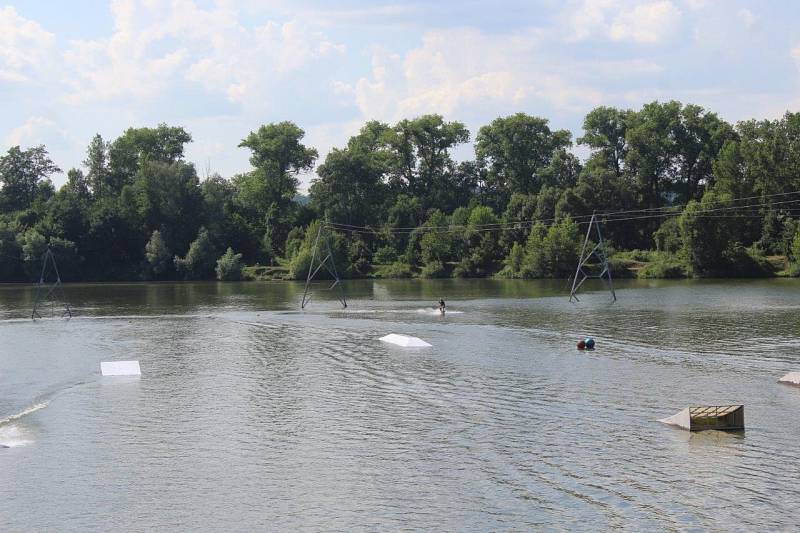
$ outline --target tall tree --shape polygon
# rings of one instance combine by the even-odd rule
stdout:
[[[518,113],[510,116],[498,118],[479,130],[475,149],[477,158],[489,167],[489,181],[506,192],[507,196],[514,193],[526,194],[537,193],[544,183],[543,172],[550,164],[555,153],[571,145],[571,133],[566,130],[551,130],[547,119],[531,116],[524,113]]]
[[[251,172],[235,177],[234,182],[239,191],[239,199],[253,224],[265,238],[265,253],[269,254],[282,252],[292,221],[293,201],[297,191],[299,173],[311,169],[318,155],[316,149],[307,147],[301,143],[305,132],[291,121],[263,125],[256,131],[249,134],[238,146],[250,149],[252,153],[250,161],[254,168]]]
[[[49,182],[48,177],[52,174],[61,171],[49,157],[44,145],[40,145],[23,151],[19,146],[11,147],[6,154],[0,158],[0,200],[0,204],[5,210],[13,211],[30,208],[43,186],[47,186]]]
[[[194,166],[181,161],[170,163],[148,160],[143,163],[135,178],[133,189],[139,219],[142,225],[143,236],[149,236],[154,230],[159,230],[168,248],[175,251],[186,250],[202,223],[202,195]]]
[[[393,128],[394,132],[389,142],[395,153],[395,160],[392,183],[395,187],[404,190],[421,199],[425,208],[434,207],[449,211],[455,207],[454,196],[458,196],[459,190],[455,164],[450,155],[450,149],[469,141],[469,132],[461,122],[445,122],[441,115],[425,115],[411,120],[403,120]]]
[[[100,196],[106,192],[111,190],[111,183],[109,183],[109,175],[108,156],[109,144],[104,140],[100,134],[96,134],[92,139],[87,149],[87,154],[83,164],[87,169],[87,177],[88,184],[92,192],[96,196]]]
[[[390,169],[392,155],[385,141],[390,129],[387,125],[374,121],[366,124],[359,134],[350,139],[346,148],[332,150],[317,170],[319,178],[313,182],[310,191],[313,207],[332,221],[355,225],[376,225],[379,219],[387,191],[385,178]]]
[[[612,170],[617,177],[622,177],[628,146],[626,136],[628,125],[632,112],[627,110],[620,110],[615,108],[601,106],[593,110],[585,117],[583,126],[584,135],[578,139],[578,143],[587,145],[592,149],[594,157],[599,159],[605,167]]]
[[[147,161],[152,161],[169,164],[183,159],[185,144],[192,141],[192,136],[181,127],[172,127],[165,124],[160,124],[155,128],[131,128],[109,145],[108,151],[109,169],[109,187],[113,192],[118,194],[125,185],[131,184],[141,165]]]

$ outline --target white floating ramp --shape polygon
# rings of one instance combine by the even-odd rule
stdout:
[[[717,430],[744,430],[744,405],[728,405],[726,406],[701,406],[689,407],[670,417],[658,420],[662,423],[679,427],[690,431]]]
[[[778,380],[779,383],[783,383],[789,385],[800,386],[800,372],[789,372]]]
[[[380,341],[388,343],[407,348],[424,347],[431,347],[432,345],[416,337],[397,334],[389,334],[379,339]]]
[[[139,361],[113,361],[111,362],[101,362],[101,374],[104,376],[141,376]]]

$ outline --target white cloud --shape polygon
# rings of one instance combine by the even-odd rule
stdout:
[[[54,160],[66,171],[66,167],[62,166],[64,158],[58,157],[67,154],[80,156],[83,152],[83,143],[75,138],[73,134],[53,119],[41,116],[31,116],[22,124],[10,130],[2,139],[3,147],[20,146],[24,149],[36,145],[45,145]],[[56,182],[62,181],[56,178]]]
[[[390,121],[426,113],[456,114],[467,110],[495,108],[520,109],[534,102],[540,102],[566,110],[583,109],[601,101],[601,93],[570,76],[571,70],[563,69],[540,47],[541,35],[534,31],[505,36],[490,36],[472,28],[428,32],[423,38],[422,45],[400,56],[376,48],[372,55],[372,76],[359,79],[354,85],[355,101],[365,118],[377,118]]]
[[[669,0],[663,0],[640,3],[623,0],[583,0],[578,5],[572,4],[567,9],[568,16],[565,24],[561,31],[565,34],[565,39],[569,42],[585,40],[599,35],[614,41],[628,41],[644,44],[658,43],[666,39],[677,29],[681,16],[681,11]]]
[[[798,68],[800,68],[800,45],[798,45],[790,50],[790,54],[791,56],[797,64]]]
[[[742,8],[737,12],[737,16],[748,29],[752,28],[757,22],[757,18],[748,8]]]
[[[640,43],[646,43],[650,44],[660,42],[672,33],[678,24],[681,13],[669,0],[638,5],[630,9],[622,10],[616,17],[609,28],[609,35],[614,40],[628,40]]]
[[[0,9],[0,81],[11,82],[25,82],[40,74],[51,63],[50,58],[54,48],[55,38],[53,34],[46,31],[37,23],[21,17],[11,5]]]
[[[84,103],[121,97],[146,98],[155,96],[180,79],[199,83],[207,89],[225,94],[231,102],[247,105],[268,101],[264,94],[275,82],[319,59],[344,54],[344,46],[330,41],[293,20],[285,23],[268,22],[253,29],[246,29],[235,6],[222,3],[208,9],[202,9],[192,0],[117,0],[111,5],[115,31],[109,39],[73,42],[65,54],[65,60],[70,69],[68,81],[72,88],[68,101],[74,103]]]
[[[211,49],[191,64],[186,73],[186,79],[202,83],[208,89],[224,92],[230,101],[246,105],[253,105],[263,101],[264,91],[276,82],[306,67],[310,62],[344,54],[345,47],[324,38],[321,34],[310,32],[294,20],[281,25],[270,22],[250,32],[238,25],[227,32],[215,33],[209,40]]]
[[[25,123],[18,127],[11,130],[4,140],[6,146],[21,146],[32,145],[41,143],[42,133],[46,131],[51,130],[56,126],[52,120],[42,117],[35,116],[28,119]]]
[[[692,10],[699,10],[704,8],[708,6],[711,2],[710,0],[684,0],[685,5]]]
[[[567,26],[567,41],[580,41],[588,38],[597,33],[607,32],[608,27],[607,16],[608,11],[619,9],[619,0],[583,0],[580,4],[567,7],[570,14]]]

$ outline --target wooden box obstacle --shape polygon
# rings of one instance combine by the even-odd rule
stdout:
[[[733,431],[744,430],[744,405],[726,405],[724,406],[699,406],[689,407],[670,417],[658,420],[664,424],[676,426],[691,431],[716,430]]]

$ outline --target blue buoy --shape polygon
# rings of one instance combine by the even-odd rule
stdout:
[[[590,350],[594,349],[595,345],[595,340],[591,337],[587,337],[584,341],[585,347]]]

